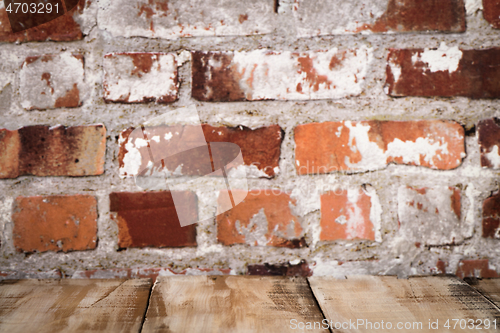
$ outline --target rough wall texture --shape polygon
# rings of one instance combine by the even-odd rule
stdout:
[[[256,274],[307,275],[394,274],[401,275],[455,273],[461,276],[497,276],[500,272],[500,125],[500,40],[498,1],[492,0],[315,1],[311,0],[205,1],[159,0],[82,0],[65,15],[25,31],[14,32],[2,0],[0,6],[0,278],[37,277],[131,277],[179,274]],[[130,148],[139,152],[138,139],[126,141],[129,134],[147,120],[189,105],[197,106],[206,140],[236,142],[241,148],[248,177],[249,196],[233,210],[190,226],[179,227],[170,192],[145,192],[123,173],[135,163]],[[220,195],[213,178],[206,177],[195,184],[184,182],[178,187],[189,199],[186,206],[194,218],[215,215]],[[180,122],[167,125],[178,130],[193,125],[180,114]],[[196,173],[184,172],[181,179],[196,178]]]

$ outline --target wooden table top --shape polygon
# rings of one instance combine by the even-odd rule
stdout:
[[[7,280],[0,282],[0,332],[232,332],[474,332],[487,332],[500,331],[500,279],[479,280],[470,285],[453,276],[414,277],[402,279],[390,276],[352,276],[342,280],[326,277],[196,276],[158,277],[154,284],[148,279],[79,280],[75,279],[47,280]]]

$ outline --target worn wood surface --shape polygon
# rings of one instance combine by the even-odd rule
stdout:
[[[343,280],[326,277],[309,277],[311,287],[326,318],[334,323],[356,322],[361,319],[365,321],[359,325],[345,325],[341,332],[365,332],[369,331],[388,332],[498,332],[500,328],[500,312],[498,308],[467,284],[455,277],[447,276],[435,277],[415,277],[408,279],[399,279],[389,276],[353,276]],[[437,329],[428,328],[437,321],[438,325]],[[413,323],[422,323],[421,330],[416,327]],[[486,329],[486,320],[488,318],[490,327]],[[398,323],[404,323],[401,329],[397,328]],[[372,329],[368,326],[367,321],[374,325]],[[447,319],[450,327],[446,328]],[[388,322],[393,328],[388,329]],[[493,323],[496,319],[496,330]]]
[[[182,277],[159,277],[151,295],[150,303],[142,332],[229,332],[233,333],[242,332],[300,332],[300,329],[293,330],[290,323],[292,319],[303,322],[312,321],[321,322],[323,317],[312,296],[311,291],[305,278],[267,277],[245,276],[186,276]],[[318,328],[317,332],[326,332]]]
[[[38,332],[140,332],[142,320],[146,310],[151,283],[150,279],[124,280],[67,280],[16,280],[0,282],[0,332]]]
[[[493,302],[500,308],[500,278],[494,278],[492,279],[488,279],[478,280],[474,282],[471,286],[477,290],[486,297]]]

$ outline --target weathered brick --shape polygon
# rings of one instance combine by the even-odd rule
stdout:
[[[14,202],[12,219],[14,224],[13,233],[14,245],[19,252],[71,251],[95,249],[97,238],[97,202],[93,196],[85,195],[69,195],[67,196],[46,196],[18,197]]]
[[[482,1],[483,7],[483,15],[486,20],[496,29],[500,29],[500,2],[497,0],[484,0]]]
[[[99,175],[104,172],[104,160],[106,145],[106,129],[103,124],[95,125],[70,127],[58,126],[52,127],[41,125],[24,127],[18,130],[12,131],[0,129],[0,178],[15,178],[22,175],[49,176],[76,176]]]
[[[137,103],[155,101],[159,103],[166,103],[176,101],[178,92],[177,62],[175,54],[159,53],[114,53],[105,55],[103,65],[104,69],[103,96],[106,101],[111,102]]]
[[[469,277],[482,278],[493,278],[500,277],[495,267],[490,266],[488,259],[478,259],[474,260],[462,260],[459,262],[456,274],[461,279]]]
[[[276,190],[267,190],[250,190],[244,200],[234,208],[223,213],[217,216],[217,237],[219,242],[225,245],[242,244],[248,244],[254,246],[271,246],[296,248],[305,246],[305,241],[303,237],[303,230],[298,217],[294,215],[291,209],[296,204],[295,200],[290,198],[289,194]],[[221,191],[218,201],[219,205],[225,206],[227,196]],[[232,195],[237,197],[241,195],[242,190],[232,190]]]
[[[429,168],[446,170],[458,167],[465,156],[464,135],[464,129],[457,123],[449,121],[435,120],[424,120],[420,121],[366,121],[354,122],[348,121],[302,124],[295,128],[295,139],[296,147],[295,152],[296,166],[298,174],[317,174],[344,170],[355,171],[364,171],[380,169],[385,167],[390,163],[424,166]]]
[[[324,241],[337,240],[352,240],[356,239],[381,241],[380,230],[380,214],[381,208],[376,194],[374,190],[370,188],[354,188],[342,190],[339,194],[334,191],[321,195],[321,214],[320,225],[321,229],[320,236],[320,240]]]
[[[386,73],[386,84],[385,89],[386,93],[392,96],[440,96],[444,97],[459,96],[474,98],[500,98],[500,48],[495,48],[480,50],[461,50],[456,47],[447,47],[443,42],[438,49],[393,49],[389,51]]]
[[[486,238],[493,238],[500,239],[500,191],[497,191],[483,202],[482,215],[483,219],[482,220],[482,236]]]
[[[170,156],[159,161],[155,158],[154,164],[147,166],[151,159],[149,149],[153,152],[162,151],[168,151],[170,155],[172,151],[179,152],[183,148],[191,145],[184,142],[191,142],[198,130],[198,126],[190,125],[184,126],[178,125],[150,127],[144,129],[144,133],[137,131],[133,132],[133,127],[123,131],[120,136],[120,149],[118,157],[121,177],[138,174],[141,169],[150,172],[165,172],[169,174],[174,173],[178,175],[205,175],[212,172],[210,161],[205,161],[200,154],[194,153]],[[248,128],[240,126],[232,128],[223,126],[217,127],[203,124],[202,129],[206,142],[231,142],[240,147],[242,153],[243,161],[247,167],[247,176],[272,177],[279,171],[278,167],[283,136],[281,128],[277,125],[273,125],[252,130]],[[199,142],[196,146],[205,145],[205,142]],[[143,139],[145,134],[149,140]],[[150,148],[146,147],[149,141]],[[231,170],[230,164],[227,171]]]
[[[82,93],[85,89],[84,82],[84,71],[83,58],[81,55],[64,52],[59,54],[27,57],[20,70],[20,88],[21,104],[25,110],[37,110],[58,108],[65,107],[79,107],[82,103]]]
[[[87,14],[83,19],[84,12],[91,5],[91,0],[64,0],[65,6],[59,1],[49,1],[54,4],[52,13],[56,13],[55,3],[59,2],[59,8],[62,15],[48,16],[47,14],[41,15],[39,14],[28,17],[25,15],[13,15],[14,21],[14,27],[12,27],[4,2],[0,2],[0,42],[20,42],[43,41],[49,40],[54,41],[68,41],[79,40],[83,38],[82,25],[82,21],[90,19]],[[33,26],[26,30],[20,30],[25,26]],[[84,25],[93,25],[90,22]],[[40,3],[47,3],[45,2],[36,1]],[[46,19],[52,19],[47,22]],[[67,12],[65,8],[69,9]]]
[[[265,50],[258,50],[247,52],[192,52],[192,96],[198,100],[207,101],[269,100],[305,100],[339,98],[348,96],[359,95],[362,90],[368,66],[372,58],[372,50],[365,48],[350,50],[341,50],[334,49],[327,51],[305,52],[298,53],[286,51],[280,52]]]
[[[444,186],[431,188],[414,188],[405,186],[401,186],[398,191],[398,217],[400,226],[399,233],[407,240],[413,242],[417,242],[424,245],[437,245],[456,244],[461,242],[466,238],[472,236],[472,230],[461,221],[461,194],[459,189],[455,187],[448,187]]]
[[[478,142],[480,147],[481,159],[481,166],[487,168],[500,169],[500,119],[496,118],[481,120],[478,124],[477,128],[478,138]]]
[[[178,217],[178,210],[182,210],[183,216],[189,216],[194,224],[197,220],[197,199],[195,194],[188,191],[175,193],[179,198],[182,197],[182,204],[175,205],[170,191],[162,191],[158,192],[116,192],[110,193],[110,212],[117,212],[113,217],[119,227],[118,244],[119,248],[140,247],[175,247],[196,246],[196,225],[192,224],[184,227],[181,227]]]
[[[261,264],[251,265],[247,265],[247,271],[246,275],[271,276],[300,276],[307,277],[312,276],[312,272],[309,267],[309,266],[305,260],[301,260],[298,264],[287,263],[283,264],[273,265],[266,263],[262,265]]]
[[[192,275],[229,275],[232,271],[229,269],[203,268],[190,268],[178,271],[168,268],[113,268],[111,269],[100,269],[80,271],[75,271],[71,277],[75,279],[104,279],[125,278],[130,279],[145,278],[149,278],[155,281],[158,276]]]
[[[98,15],[99,28],[107,31],[114,36],[121,36],[128,37],[135,36],[155,38],[176,39],[180,37],[203,36],[239,36],[270,33],[272,29],[272,22],[275,16],[273,2],[266,0],[255,0],[250,2],[242,0],[193,0],[189,2],[181,0],[116,0],[99,2],[100,9]]]
[[[340,0],[330,0],[322,1],[320,6],[316,1],[300,0],[295,0],[293,7],[294,24],[300,37],[356,33],[415,32],[427,31],[450,32],[465,32],[465,8],[462,0],[387,0],[383,1],[375,0],[363,1],[363,5],[357,2],[348,2]]]

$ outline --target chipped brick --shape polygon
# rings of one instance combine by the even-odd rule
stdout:
[[[494,48],[482,50],[461,50],[456,47],[448,47],[443,42],[438,49],[390,49],[388,57],[388,63],[386,71],[386,84],[385,89],[386,93],[392,96],[439,96],[444,97],[461,96],[473,98],[500,98],[500,48]]]
[[[361,48],[360,49],[339,51],[335,49],[324,51],[295,53],[286,51],[280,52],[265,50],[258,50],[247,52],[192,52],[192,97],[202,101],[274,100],[305,100],[339,98],[361,94],[366,72],[372,57],[371,49]]]
[[[155,101],[159,103],[168,103],[177,100],[178,89],[177,62],[175,54],[159,53],[115,53],[105,55],[103,65],[104,69],[103,96],[106,101],[111,102],[138,103]]]
[[[52,41],[68,41],[81,40],[85,32],[95,23],[95,19],[90,19],[93,14],[86,14],[91,3],[90,0],[71,1],[65,0],[65,6],[62,6],[60,0],[52,0],[48,2],[54,3],[53,10],[55,14],[55,4],[58,1],[60,10],[64,11],[64,15],[47,16],[47,14],[41,15],[40,14],[34,15],[30,18],[23,15],[15,15],[22,20],[15,20],[13,29],[3,0],[0,3],[0,42],[13,42]],[[19,22],[32,27],[26,30],[21,30],[22,27]],[[70,11],[65,11],[64,7],[68,8]],[[46,19],[51,19],[48,21],[42,22]]]
[[[482,1],[483,7],[483,15],[486,21],[487,20],[491,25],[491,26],[497,29],[500,29],[500,2],[497,0],[484,0]]]
[[[364,240],[381,241],[380,230],[380,214],[381,208],[375,191],[371,188],[366,189],[360,188],[347,189],[337,193],[333,191],[321,195],[321,214],[320,225],[321,229],[320,236],[320,240],[324,241],[339,240],[352,240],[359,239]]]
[[[192,224],[181,228],[178,216],[179,208],[185,216],[189,216],[194,224],[197,220],[197,199],[195,194],[188,191],[175,193],[179,198],[182,197],[182,204],[175,205],[170,191],[161,191],[159,192],[114,192],[110,194],[110,211],[117,213],[112,216],[119,228],[118,241],[119,248],[140,247],[177,247],[196,246],[196,225]]]
[[[480,147],[481,161],[481,166],[487,168],[500,169],[500,119],[496,118],[481,120],[478,124],[477,128],[478,138],[478,142]]]
[[[388,0],[383,1],[373,0],[364,1],[362,6],[355,2],[347,2],[339,0],[327,0],[318,5],[315,1],[295,0],[293,11],[294,21],[299,37],[304,37],[358,33],[417,32],[433,31],[440,32],[465,32],[465,8],[462,0]]]
[[[217,127],[203,124],[202,129],[206,142],[228,142],[236,144],[241,150],[244,163],[247,167],[247,176],[274,177],[278,170],[283,132],[277,124],[252,130],[242,126],[232,128],[223,126]],[[148,148],[144,143],[144,137],[142,132],[134,132],[134,137],[130,138],[133,128],[129,128],[120,134],[120,149],[118,157],[121,177],[138,174],[138,170],[146,170],[146,173],[153,173],[164,172],[170,174],[178,170],[177,175],[205,175],[211,173],[210,161],[205,161],[200,154],[193,153],[174,155],[159,161],[148,167],[150,159]],[[176,151],[183,147],[183,142],[195,136],[198,126],[190,125],[185,126],[177,125],[145,128],[144,132],[149,140],[151,151]],[[232,172],[230,164],[227,171]]]
[[[495,267],[490,266],[488,259],[478,259],[474,260],[462,260],[459,262],[456,274],[459,278],[463,279],[468,277],[483,278],[495,278],[500,276],[497,272]]]
[[[315,123],[296,126],[294,134],[296,146],[295,153],[297,174],[319,174],[345,170],[359,172],[384,168],[390,163],[422,166],[434,169],[448,170],[458,167],[465,156],[464,129],[457,123],[449,121],[435,120],[424,120],[420,121],[366,121],[354,122],[350,121]]]
[[[250,190],[244,200],[234,208],[217,216],[217,238],[219,242],[225,245],[242,244],[247,244],[253,246],[268,246],[298,248],[305,246],[305,241],[303,237],[303,230],[298,217],[294,215],[291,209],[296,205],[295,200],[291,199],[289,194],[276,190]],[[227,191],[221,191],[218,201],[219,205],[224,205],[227,194],[221,193]],[[232,195],[237,197],[244,191],[240,190],[232,190]]]
[[[84,82],[84,74],[83,57],[79,55],[67,53],[61,53],[56,55],[35,56],[26,58],[20,70],[20,86],[21,104],[25,110],[39,110],[65,107],[70,108],[77,107],[82,104],[82,93],[85,89]]]
[[[12,219],[14,224],[13,233],[14,246],[21,252],[71,251],[95,249],[97,238],[97,201],[93,196],[83,195],[71,195],[69,196],[47,196],[17,197],[14,203]]]
[[[300,263],[296,264],[289,263],[283,264],[274,265],[266,263],[262,265],[261,264],[251,265],[247,265],[247,271],[246,275],[271,276],[298,276],[307,277],[312,276],[312,272],[309,267],[309,266],[305,260],[302,260]]]
[[[241,36],[268,33],[272,31],[274,15],[273,1],[261,0],[255,0],[250,2],[241,0],[196,0],[188,2],[181,0],[138,0],[132,2],[128,0],[116,0],[108,2],[99,2],[100,9],[98,15],[99,28],[107,31],[114,36],[130,37],[135,36],[154,38],[176,39],[180,37],[203,36]]]
[[[401,186],[398,191],[398,217],[400,226],[399,231],[400,235],[410,242],[417,242],[427,245],[437,245],[456,244],[461,242],[465,239],[472,236],[472,231],[470,226],[465,226],[461,219],[461,197],[460,190],[455,187],[448,187],[444,186],[431,188],[414,188],[405,186]]]
[[[483,202],[482,215],[482,236],[486,238],[493,238],[500,239],[500,191],[497,191]]]
[[[104,158],[106,146],[106,130],[104,125],[97,125],[66,127],[62,126],[51,127],[40,125],[24,127],[15,131],[0,129],[0,178],[15,178],[22,175],[47,176],[78,176],[99,175],[104,172]]]

